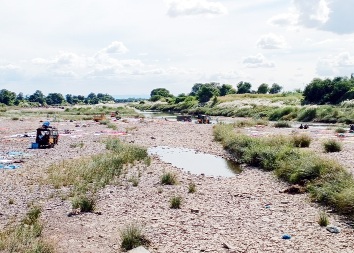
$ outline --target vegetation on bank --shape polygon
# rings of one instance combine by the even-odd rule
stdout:
[[[44,225],[39,221],[41,210],[39,206],[32,206],[25,216],[19,224],[13,223],[9,224],[4,230],[0,232],[0,251],[5,252],[42,253],[50,253],[54,252],[54,246],[43,239],[41,236]]]
[[[88,158],[83,158],[59,163],[54,165],[49,168],[49,182],[54,185],[55,188],[68,187],[70,188],[70,195],[72,197],[72,203],[74,208],[80,208],[81,211],[93,211],[95,204],[95,194],[99,189],[103,188],[108,184],[113,183],[122,175],[127,172],[131,164],[141,161],[150,164],[150,159],[147,153],[146,149],[130,144],[123,143],[119,139],[114,138],[106,140],[106,148],[112,152],[92,156]]]
[[[298,184],[304,186],[313,200],[321,204],[329,206],[339,212],[347,215],[353,218],[354,212],[354,178],[343,167],[336,162],[323,157],[311,151],[297,148],[296,139],[280,136],[276,136],[255,138],[236,133],[232,124],[221,124],[214,127],[214,137],[216,141],[220,141],[223,145],[235,158],[238,162],[261,168],[267,171],[273,171],[275,175],[291,184]]]

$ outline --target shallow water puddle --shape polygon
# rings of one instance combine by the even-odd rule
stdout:
[[[241,166],[231,161],[218,156],[197,152],[196,150],[183,148],[173,148],[165,146],[159,146],[157,147],[149,148],[147,153],[157,155],[165,162],[173,164],[172,165],[182,169],[187,172],[189,171],[193,174],[203,174],[207,176],[222,177],[232,177],[242,172]]]

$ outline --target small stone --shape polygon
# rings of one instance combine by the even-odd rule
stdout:
[[[145,247],[140,246],[140,247],[135,248],[127,252],[132,253],[151,253],[149,251],[144,248]]]
[[[340,229],[334,226],[327,226],[326,229],[328,231],[331,233],[340,233]]]
[[[72,212],[67,212],[67,216],[70,217],[72,216]]]

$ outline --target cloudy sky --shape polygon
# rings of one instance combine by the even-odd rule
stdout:
[[[262,83],[278,83],[286,90],[302,89],[315,77],[350,76],[354,71],[354,0],[230,0],[133,0],[129,1],[117,0],[69,0],[35,0],[29,1],[5,0],[0,2],[0,88],[32,95],[38,88],[45,94],[55,92],[87,95],[91,92],[115,95],[148,95],[152,89],[162,87],[166,88],[176,95],[183,92],[188,93],[195,82],[216,82],[235,85],[240,81],[250,81],[254,90]]]

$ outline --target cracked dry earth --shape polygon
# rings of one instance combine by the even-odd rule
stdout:
[[[214,178],[190,174],[162,161],[157,156],[153,156],[150,167],[140,164],[132,165],[128,174],[122,179],[120,184],[110,185],[101,190],[98,197],[97,210],[102,214],[85,213],[68,217],[67,212],[71,210],[70,200],[62,200],[59,193],[51,185],[39,185],[40,177],[45,177],[48,166],[54,162],[107,151],[99,140],[104,136],[93,135],[97,131],[108,130],[105,126],[95,124],[86,128],[75,128],[74,123],[55,123],[59,129],[83,130],[79,138],[61,137],[57,146],[51,150],[28,150],[29,143],[0,142],[2,152],[13,150],[35,154],[36,156],[23,163],[21,168],[14,170],[1,170],[0,223],[0,229],[14,217],[20,218],[27,211],[27,202],[34,201],[42,206],[42,219],[45,224],[44,237],[55,244],[57,252],[121,252],[119,230],[129,223],[143,224],[145,233],[150,243],[149,252],[354,252],[354,232],[338,215],[330,214],[330,222],[341,229],[340,234],[332,234],[318,225],[317,221],[320,208],[317,204],[310,202],[307,194],[291,195],[279,192],[288,186],[284,182],[279,181],[270,173],[246,167],[240,175],[229,178]],[[130,119],[128,123],[114,122],[121,132],[130,127],[130,136],[120,137],[122,140],[146,147],[163,146],[191,148],[205,153],[229,157],[220,144],[213,141],[211,125],[199,125],[192,123],[150,121],[143,123]],[[24,126],[29,129],[34,129],[39,125],[38,121],[13,122],[9,120],[1,120],[0,128],[10,128],[13,133],[21,132]],[[176,173],[179,184],[172,186],[163,186],[158,183],[164,170]],[[169,204],[170,197],[177,195],[182,197],[181,209],[170,209]],[[137,176],[140,170],[139,186],[134,187],[128,179],[132,176]],[[188,193],[188,183],[196,183],[196,192],[192,194]],[[71,144],[80,141],[85,143],[84,148],[69,148]],[[282,240],[284,234],[292,235],[290,240]],[[12,206],[8,204],[10,197],[16,201]]]

